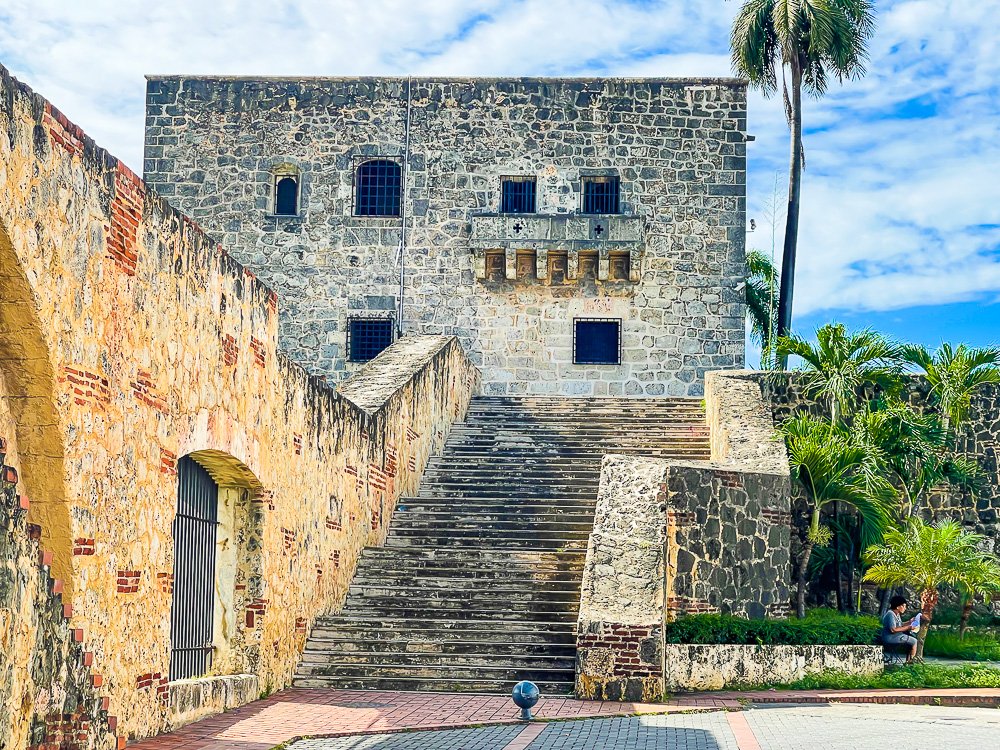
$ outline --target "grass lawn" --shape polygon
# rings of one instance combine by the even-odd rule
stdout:
[[[968,630],[963,641],[959,639],[957,630],[947,629],[932,629],[927,638],[924,655],[976,661],[1000,661],[1000,641],[995,631],[983,630]]]

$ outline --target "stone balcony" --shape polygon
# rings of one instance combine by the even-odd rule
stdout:
[[[470,246],[474,255],[477,279],[488,281],[528,279],[560,283],[592,273],[597,280],[635,282],[639,280],[641,259],[645,245],[646,221],[645,217],[624,215],[604,215],[480,214],[472,217]]]

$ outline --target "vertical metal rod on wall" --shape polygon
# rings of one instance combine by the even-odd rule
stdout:
[[[405,257],[407,224],[408,175],[409,169],[411,110],[411,86],[412,78],[408,76],[406,90],[406,111],[404,156],[402,178],[402,193],[400,206],[401,222],[401,233],[399,245],[399,284],[397,322],[397,337],[401,337],[403,333],[403,319],[405,284]]]

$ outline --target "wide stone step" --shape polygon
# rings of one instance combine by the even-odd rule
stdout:
[[[499,497],[455,498],[403,498],[398,501],[396,511],[403,513],[423,513],[441,515],[454,514],[456,518],[464,514],[472,516],[478,515],[507,514],[518,517],[527,514],[544,514],[563,517],[592,517],[596,503],[596,497],[586,498],[547,498],[543,499],[511,496]]]
[[[521,680],[542,681],[567,681],[575,678],[574,668],[558,664],[548,667],[546,662],[527,666],[495,663],[475,666],[443,664],[379,665],[376,674],[379,679],[398,677],[432,679],[436,677],[448,679],[507,681],[513,684]],[[375,671],[372,665],[334,662],[321,664],[301,664],[296,671],[297,675],[303,678],[315,676],[344,677],[371,677]]]
[[[508,551],[500,551],[490,548],[465,548],[461,549],[422,547],[402,547],[391,550],[383,546],[378,547],[365,547],[362,559],[382,559],[389,562],[398,561],[417,564],[426,563],[434,567],[454,565],[488,567],[499,566],[529,570],[540,569],[561,569],[582,564],[585,552],[577,550],[565,551],[542,550],[536,551],[525,550],[512,554]]]
[[[580,599],[579,588],[524,586],[516,586],[438,587],[418,588],[406,586],[351,584],[347,602],[352,607],[366,606],[370,603],[381,606],[388,600],[404,601],[408,607],[415,607],[423,603],[431,607],[441,604],[448,607],[469,603],[475,606],[493,607],[497,603],[507,602],[522,605],[538,604],[560,609],[565,605],[578,606]]]
[[[404,638],[380,639],[322,638],[314,635],[309,638],[303,657],[311,654],[310,662],[328,658],[331,653],[340,655],[381,653],[389,654],[475,655],[483,653],[521,657],[533,655],[574,658],[576,653],[575,640],[568,639],[562,644],[541,640],[530,642],[517,641],[497,642],[489,640],[439,640]]]
[[[489,606],[489,603],[475,604],[448,601],[424,602],[419,606],[413,606],[408,602],[383,602],[367,601],[356,605],[348,600],[341,612],[341,616],[348,618],[364,616],[368,618],[393,616],[409,619],[427,618],[432,619],[519,621],[523,622],[540,620],[562,623],[576,623],[579,602],[557,604],[512,602],[506,605]]]
[[[592,520],[586,516],[575,520],[562,519],[526,514],[519,517],[487,518],[478,513],[466,518],[455,517],[450,519],[444,517],[409,511],[395,515],[391,528],[395,531],[413,531],[425,530],[437,532],[487,532],[491,534],[508,532],[549,533],[558,534],[566,531],[574,534],[582,532],[589,535],[592,529]]]
[[[295,677],[292,683],[293,687],[353,690],[360,690],[441,693],[464,693],[509,696],[514,685],[520,680],[516,678],[509,680],[466,679],[439,675],[431,678],[397,677],[390,678],[374,676],[354,678],[342,677]],[[544,680],[535,682],[544,696],[570,696],[574,689],[574,680],[569,680]]]
[[[406,587],[410,586],[434,588],[455,587],[482,587],[486,588],[532,586],[539,590],[563,587],[579,590],[582,570],[525,572],[521,571],[507,572],[499,570],[483,571],[472,568],[439,568],[391,569],[385,566],[370,565],[363,568],[359,566],[351,585],[380,585]]]
[[[542,505],[512,504],[501,505],[491,510],[484,507],[453,507],[450,511],[441,506],[435,508],[404,504],[397,507],[394,521],[403,521],[413,518],[425,521],[443,521],[485,523],[490,521],[515,523],[528,521],[547,522],[560,522],[574,524],[592,522],[594,506],[581,505],[576,507],[554,507]]]
[[[492,642],[550,642],[563,643],[575,640],[576,623],[537,619],[516,621],[466,619],[459,621],[449,618],[410,618],[391,616],[358,615],[348,618],[338,614],[319,617],[315,622],[311,638],[343,638],[378,639],[420,638],[442,642],[450,640],[461,641],[488,640]]]
[[[431,546],[440,548],[445,547],[479,547],[487,543],[496,550],[513,551],[527,550],[536,551],[573,550],[585,553],[589,535],[581,535],[577,538],[557,537],[505,536],[474,535],[464,536],[420,536],[390,533],[385,544],[389,548],[420,547]]]
[[[382,675],[386,673],[385,667],[399,668],[410,667],[452,668],[475,670],[501,667],[511,669],[550,669],[575,670],[575,654],[568,655],[482,652],[460,653],[451,652],[437,653],[432,652],[350,651],[312,651],[308,649],[303,654],[297,672],[304,675],[308,673],[323,673],[322,669],[369,665]]]

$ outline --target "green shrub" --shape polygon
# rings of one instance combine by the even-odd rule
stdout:
[[[928,634],[925,645],[924,655],[968,660],[991,661],[1000,661],[1000,640],[995,632],[968,630],[964,640],[960,640],[957,631],[951,630],[938,630],[932,629]]]
[[[1000,669],[981,665],[963,665],[958,667],[929,664],[904,665],[874,676],[851,675],[838,672],[827,672],[809,676],[792,683],[770,686],[782,689],[800,689],[805,690],[828,689],[875,689],[936,688],[1000,688]]]
[[[847,616],[828,610],[813,610],[804,619],[772,620],[749,620],[735,616],[710,614],[686,616],[666,625],[665,638],[667,643],[700,644],[800,645],[867,645],[873,643],[881,627],[877,618],[865,616]]]

